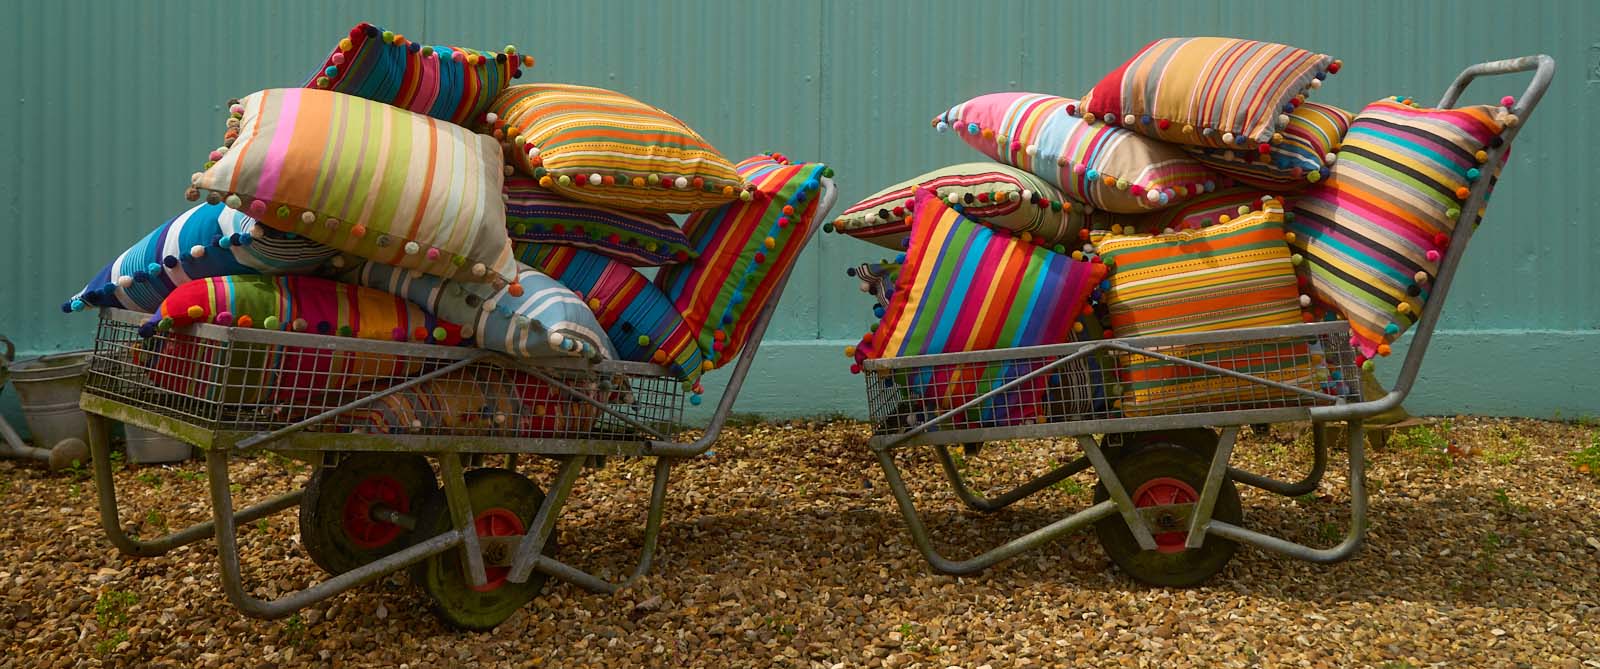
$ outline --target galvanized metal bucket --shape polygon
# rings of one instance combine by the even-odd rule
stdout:
[[[40,448],[48,449],[67,439],[88,440],[86,416],[78,406],[91,355],[91,351],[74,351],[15,362],[10,365],[11,383],[15,387],[26,423],[32,435],[33,444]]]
[[[179,462],[193,458],[194,450],[191,445],[156,432],[125,423],[126,453],[128,462],[134,464],[148,464]]]

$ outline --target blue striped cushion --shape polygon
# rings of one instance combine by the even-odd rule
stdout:
[[[152,314],[176,287],[194,279],[239,275],[312,273],[338,251],[306,238],[270,229],[238,211],[219,204],[197,205],[158,227],[109,263],[80,291],[62,305],[63,312],[79,311],[89,306],[118,307]]]
[[[518,282],[523,288],[522,296],[511,296],[506,288],[496,289],[489,284],[449,280],[375,262],[368,262],[346,273],[345,280],[406,298],[441,319],[461,325],[463,338],[470,339],[479,347],[526,359],[545,357],[560,354],[590,358],[616,359],[617,354],[599,323],[575,293],[544,273],[519,264]]]

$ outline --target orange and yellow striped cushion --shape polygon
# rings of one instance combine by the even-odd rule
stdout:
[[[1324,77],[1339,70],[1340,63],[1328,56],[1285,45],[1238,38],[1196,37],[1160,39],[1147,45],[1124,64],[1107,74],[1081,101],[1080,112],[1087,119],[1118,125],[1150,137],[1187,145],[1267,151],[1282,138],[1276,136],[1288,123],[1287,115],[1304,101],[1307,89],[1320,87]]]
[[[694,130],[668,113],[620,93],[593,87],[549,83],[512,86],[500,94],[491,106],[492,130],[507,139],[507,161],[537,180],[540,185],[571,199],[630,210],[675,213],[688,213],[713,208],[741,197],[748,187],[730,162]]]
[[[1101,239],[1097,249],[1113,270],[1105,297],[1113,329],[1119,336],[1166,335],[1303,323],[1302,301],[1284,230],[1284,209],[1278,200],[1267,200],[1261,208],[1224,224],[1160,235],[1117,236]],[[1122,361],[1127,386],[1123,410],[1127,416],[1168,413],[1188,408],[1248,404],[1253,409],[1292,396],[1284,391],[1144,356],[1123,354]],[[1269,347],[1225,344],[1175,347],[1161,352],[1305,388],[1316,389],[1316,375],[1307,346],[1301,342]]]

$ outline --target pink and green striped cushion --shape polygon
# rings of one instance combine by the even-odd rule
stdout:
[[[493,139],[452,124],[382,103],[331,91],[291,88],[260,91],[231,106],[229,140],[212,154],[204,172],[194,175],[189,196],[198,199],[200,189],[268,226],[302,235],[334,248],[375,261],[465,281],[513,283],[517,272],[505,226],[505,207],[501,195],[503,165],[500,148]]]
[[[305,88],[326,89],[384,103],[468,127],[481,121],[496,95],[510,85],[511,80],[520,77],[522,68],[533,66],[532,56],[517,56],[515,47],[507,46],[501,53],[456,47],[421,45],[402,36],[364,22],[352,28],[347,37],[342,38],[320,67],[308,77]]]
[[[1085,119],[1127,129],[1151,138],[1188,145],[1266,152],[1281,140],[1280,131],[1288,125],[1288,114],[1305,101],[1307,90],[1319,87],[1326,76],[1339,70],[1339,61],[1295,47],[1246,39],[1215,37],[1165,38],[1148,44],[1126,62],[1106,75],[1083,98],[1079,112]]]
[[[1271,145],[1270,151],[1264,154],[1256,150],[1240,150],[1199,147],[1191,147],[1190,151],[1205,163],[1246,183],[1273,190],[1298,189],[1321,180],[1328,175],[1353,116],[1348,112],[1332,106],[1305,102],[1288,115],[1288,125],[1281,130],[1282,141]]]
[[[993,226],[1009,230],[1047,245],[1076,245],[1078,234],[1094,207],[1066,199],[1059,190],[1039,177],[1019,168],[991,162],[973,162],[940,168],[882,189],[846,209],[832,223],[834,230],[897,251],[902,249],[909,234],[909,206],[916,188],[929,188],[951,205],[959,206],[967,216]]]
[[[1114,126],[1089,124],[1073,115],[1078,101],[1056,96],[1032,93],[1006,92],[979,96],[956,106],[933,120],[939,131],[953,130],[969,145],[997,161],[1029,171],[1062,189],[1068,197],[1111,212],[1136,213],[1167,206],[1215,188],[1218,175],[1178,147],[1164,144]]]
[[[1391,345],[1417,318],[1430,294],[1431,282],[1450,243],[1462,205],[1476,180],[1493,177],[1482,173],[1489,149],[1501,145],[1504,107],[1474,106],[1448,110],[1419,108],[1391,98],[1366,106],[1352,123],[1331,178],[1316,185],[1297,198],[1289,229],[1296,236],[1292,244],[1305,258],[1301,271],[1310,278],[1311,293],[1321,306],[1337,311],[1350,321],[1353,342],[1365,358],[1389,354]]]
[[[745,342],[758,313],[773,299],[810,237],[818,217],[826,216],[835,196],[831,170],[821,163],[792,163],[777,153],[748,158],[737,165],[737,174],[754,186],[752,201],[737,201],[689,216],[684,228],[697,258],[692,262],[663,268],[654,280],[697,334],[709,370],[733,360]]]

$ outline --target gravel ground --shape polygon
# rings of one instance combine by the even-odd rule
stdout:
[[[260,621],[241,617],[222,595],[209,542],[151,559],[123,558],[101,538],[91,482],[9,460],[0,467],[0,666],[564,666],[1018,667],[1023,666],[1600,667],[1600,478],[1575,466],[1575,451],[1600,442],[1600,427],[1558,423],[1460,418],[1436,422],[1370,452],[1374,510],[1367,547],[1349,562],[1320,567],[1243,548],[1226,570],[1203,588],[1167,591],[1139,586],[1113,570],[1090,533],[1080,533],[970,578],[935,576],[911,546],[858,422],[754,424],[733,428],[711,456],[675,468],[660,562],[643,585],[612,598],[559,583],[492,633],[459,635],[442,627],[403,575],[361,588],[282,621]],[[630,569],[639,542],[649,474],[644,462],[617,462],[582,479],[560,527],[566,561],[616,575]],[[963,558],[1089,501],[1093,480],[1085,473],[994,517],[969,513],[942,487],[936,462],[924,452],[902,458],[945,554]],[[126,524],[147,535],[202,518],[207,512],[200,464],[127,468],[117,474]],[[1246,524],[1326,546],[1344,530],[1345,478],[1331,473],[1317,495],[1291,500],[1245,491]],[[294,515],[282,514],[241,530],[251,586],[260,597],[288,591],[320,576],[298,545]],[[1076,454],[1065,441],[997,444],[964,464],[978,484],[998,487]],[[1235,457],[1253,470],[1289,478],[1310,461],[1303,428],[1245,437]],[[279,457],[241,461],[233,471],[246,499],[293,489],[309,476],[305,467]],[[542,462],[525,468],[541,481],[554,472]]]

